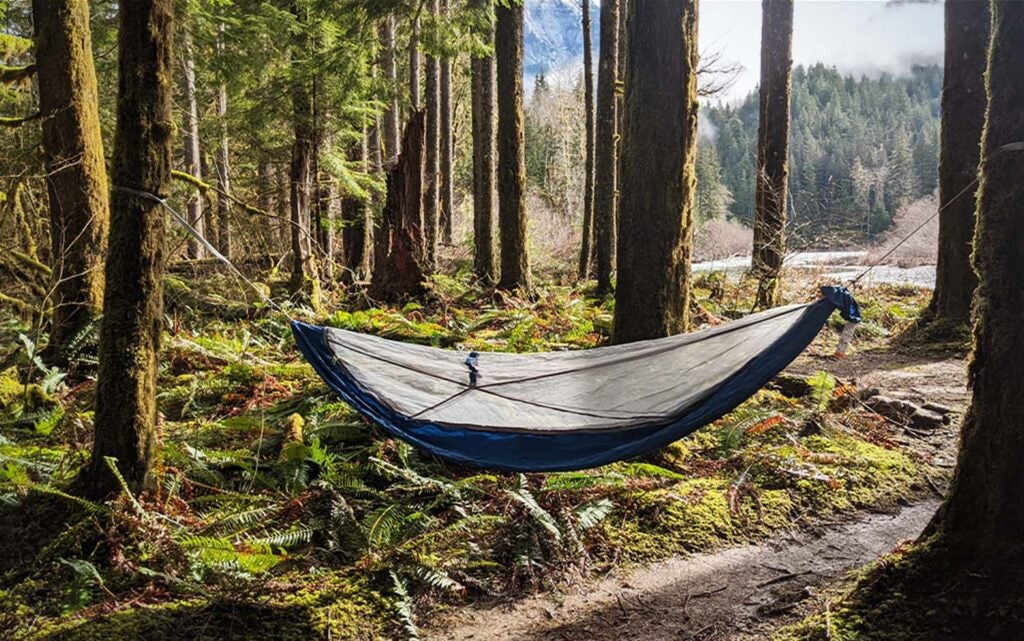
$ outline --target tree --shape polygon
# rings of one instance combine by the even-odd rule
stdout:
[[[232,240],[230,216],[231,203],[227,195],[231,193],[230,178],[229,142],[227,121],[228,97],[227,88],[222,78],[218,86],[216,98],[216,108],[220,132],[220,137],[216,155],[217,193],[216,203],[217,207],[217,217],[218,250],[226,257],[230,258],[232,254]],[[218,52],[223,48],[223,41],[224,25],[222,21],[218,26],[217,48]]]
[[[55,281],[52,325],[49,348],[58,362],[64,361],[61,351],[68,340],[74,337],[101,311],[103,296],[103,259],[109,223],[107,172],[101,142],[96,74],[93,65],[87,0],[33,0],[35,49],[51,231],[52,266]]]
[[[594,143],[594,88],[590,7],[592,0],[582,0],[582,17],[584,80],[585,140],[585,181],[583,201],[584,205],[582,231],[582,239],[578,273],[579,279],[585,280],[589,277],[592,255],[594,188],[594,158],[595,154]]]
[[[755,214],[752,264],[753,272],[758,280],[758,290],[755,305],[760,308],[770,308],[779,304],[781,270],[785,252],[785,230],[788,201],[788,160],[792,58],[793,0],[762,0],[761,60],[760,73],[760,108],[758,132],[758,152],[755,199]]]
[[[966,328],[970,321],[971,304],[978,280],[970,264],[975,221],[975,190],[972,186],[976,180],[980,158],[980,141],[984,122],[986,103],[984,79],[990,30],[988,2],[979,3],[966,0],[947,0],[945,7],[945,71],[942,96],[939,190],[939,245],[935,289],[928,309],[927,320]]]
[[[495,53],[497,65],[497,96],[498,118],[497,144],[498,160],[499,224],[501,274],[498,287],[508,290],[520,289],[527,292],[531,287],[527,237],[527,220],[525,200],[525,166],[522,75],[523,71],[523,6],[516,1],[509,6],[499,5],[496,9]]]
[[[185,103],[183,132],[185,172],[202,181],[202,170],[199,131],[199,113],[196,92],[196,82],[195,59],[191,34],[186,27],[182,33],[183,66],[184,64],[183,85]],[[189,192],[186,208],[186,216],[190,224],[202,239],[206,237],[206,220],[204,212],[202,192],[195,186]],[[204,257],[207,253],[199,238],[188,236],[188,258],[196,259]]]
[[[685,330],[688,318],[691,240],[694,202],[697,129],[697,6],[693,0],[673,2],[631,2],[629,8],[626,59],[624,115],[621,158],[620,232],[618,236],[618,283],[616,287],[613,340],[620,343],[665,336]]]
[[[422,105],[421,94],[421,57],[419,48],[420,44],[420,22],[418,12],[412,24],[412,31],[408,47],[409,53],[409,93],[411,106],[414,111],[419,110]]]
[[[448,245],[452,244],[454,195],[453,186],[454,173],[453,156],[454,141],[453,137],[452,70],[453,59],[449,54],[440,58],[440,94],[439,98],[440,120],[439,124],[440,168],[440,214],[443,242]],[[449,14],[449,0],[441,0],[441,12],[447,18]]]
[[[426,57],[425,84],[426,118],[426,164],[424,188],[424,204],[425,232],[427,245],[427,259],[432,271],[436,269],[439,229],[439,208],[440,192],[439,185],[440,163],[440,67],[438,57],[430,52]],[[431,16],[436,19],[439,12],[439,0],[429,0]]]
[[[617,62],[619,43],[619,0],[601,1],[600,20],[600,38],[598,64],[598,79],[594,144],[595,156],[594,216],[593,227],[596,262],[596,272],[598,293],[611,292],[611,276],[614,268],[617,226],[616,213],[616,150],[617,144],[616,85],[618,81]]]
[[[414,114],[406,126],[401,151],[396,164],[388,173],[386,202],[382,212],[380,229],[376,238],[374,264],[370,293],[373,298],[395,302],[420,294],[424,291],[423,283],[427,272],[426,242],[423,233],[423,194],[425,142],[424,137],[424,112],[420,111]]]
[[[473,188],[474,272],[485,284],[494,284],[497,280],[493,238],[495,165],[494,158],[495,136],[494,128],[495,110],[494,84],[495,80],[495,63],[493,55],[475,55],[471,61],[472,90],[471,94],[472,106]],[[486,45],[492,45],[494,40],[493,7],[491,0],[476,0],[475,8],[484,14],[481,38]]]
[[[313,252],[314,239],[311,230],[311,205],[313,186],[313,158],[315,133],[313,100],[306,71],[302,64],[309,52],[309,36],[307,32],[306,15],[297,2],[293,2],[292,11],[297,23],[291,39],[291,55],[290,70],[293,137],[289,178],[289,190],[292,266],[289,288],[293,295],[303,295],[315,307],[319,307],[319,284]]]
[[[1024,109],[1024,47],[1024,4],[1013,0],[991,1],[992,28],[985,85],[988,99],[981,145],[982,158],[977,203],[973,264],[979,279],[975,297],[974,353],[970,366],[972,400],[962,426],[957,466],[947,495],[935,517],[911,550],[871,571],[832,615],[843,619],[848,638],[923,639],[1018,639],[1024,600],[1024,547],[1020,534],[1024,529],[1024,478],[1020,473],[1019,453],[1024,447],[1024,406],[1019,401],[1020,380],[1024,377],[1024,325],[1019,321],[1024,292],[1019,285],[1024,273],[1024,218],[1019,207],[1024,198]]]
[[[105,460],[112,457],[130,490],[137,490],[148,484],[156,435],[156,384],[158,355],[163,318],[163,279],[165,267],[165,210],[147,193],[166,198],[170,187],[173,131],[171,106],[172,48],[173,0],[139,0],[120,4],[119,48],[119,87],[113,163],[110,236],[105,271],[105,293],[99,347],[99,366],[96,390],[95,437],[91,460],[82,479],[88,494],[101,497],[120,489]]]
[[[399,143],[400,115],[398,100],[398,87],[396,53],[395,19],[394,15],[388,15],[381,25],[381,43],[380,64],[389,93],[387,107],[382,119],[381,129],[383,150],[383,163],[385,167],[390,167],[397,159]]]

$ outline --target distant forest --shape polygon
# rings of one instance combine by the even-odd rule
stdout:
[[[795,67],[792,82],[792,124],[790,148],[790,230],[794,236],[822,238],[829,233],[844,241],[867,239],[889,228],[899,207],[936,190],[938,174],[939,114],[943,72],[940,66],[915,66],[908,77],[896,77],[885,74],[876,79],[841,75],[836,69],[819,64],[808,68]],[[700,115],[712,126],[702,128],[698,167],[700,219],[726,215],[751,225],[754,211],[755,167],[759,104],[756,89],[739,104],[704,107]]]

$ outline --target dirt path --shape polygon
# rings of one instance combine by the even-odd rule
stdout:
[[[461,609],[426,633],[433,641],[627,641],[745,641],[768,638],[770,631],[794,619],[813,602],[814,594],[849,571],[881,556],[902,542],[916,537],[938,507],[938,498],[932,496],[891,514],[868,514],[844,523],[824,523],[804,531],[784,532],[764,542],[685,557],[676,557],[630,572],[615,570],[597,581],[565,593],[538,595],[509,606],[484,606]],[[914,401],[930,400],[962,409],[968,401],[963,360],[935,360],[888,352],[866,352],[841,362],[804,357],[790,369],[804,374],[822,368],[862,389],[877,388],[889,395]],[[930,456],[939,467],[951,467],[955,457],[955,428],[948,428],[922,438],[920,434],[907,434],[908,443]]]

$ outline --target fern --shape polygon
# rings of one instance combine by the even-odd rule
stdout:
[[[519,475],[517,486],[512,489],[505,490],[506,495],[522,506],[533,519],[557,541],[561,539],[562,533],[555,518],[541,506],[527,488],[525,476]]]
[[[394,605],[397,617],[402,626],[407,641],[419,641],[419,631],[414,618],[414,606],[408,592],[406,584],[395,572],[392,571],[388,573],[392,583],[392,588],[394,595]]]
[[[614,510],[614,504],[608,499],[604,498],[585,502],[573,508],[572,514],[576,524],[580,531],[585,531],[594,527],[604,520]]]

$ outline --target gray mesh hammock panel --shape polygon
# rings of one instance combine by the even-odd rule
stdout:
[[[664,446],[723,416],[756,392],[803,351],[837,308],[848,321],[860,320],[856,303],[845,288],[825,287],[822,298],[812,303],[776,308],[706,330],[666,338],[585,350],[534,354],[470,353],[403,343],[349,331],[292,323],[298,346],[330,388],[362,414],[396,436],[437,456],[490,469],[528,471],[583,469],[640,455]]]

